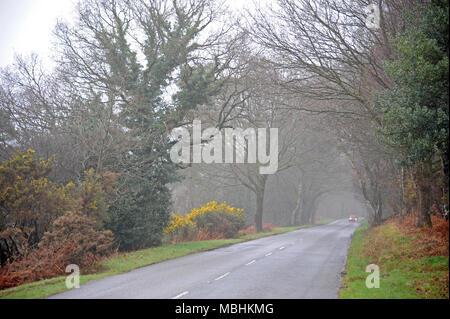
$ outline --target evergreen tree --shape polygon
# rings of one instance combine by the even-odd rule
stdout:
[[[108,169],[120,174],[118,196],[112,200],[108,227],[113,231],[122,249],[137,249],[160,243],[163,228],[169,219],[170,211],[170,194],[167,184],[176,179],[176,166],[170,161],[169,152],[171,145],[169,138],[170,130],[183,120],[186,113],[199,105],[207,103],[210,97],[216,94],[222,84],[218,77],[224,66],[219,57],[212,58],[205,50],[214,47],[218,53],[218,39],[210,35],[203,44],[198,41],[202,32],[216,17],[212,2],[205,0],[193,2],[163,1],[92,1],[83,2],[79,8],[79,22],[76,29],[61,23],[56,30],[64,51],[60,69],[68,81],[77,85],[73,89],[83,92],[82,100],[91,95],[97,105],[101,101],[114,104],[115,111],[113,115],[117,117],[127,144],[124,152],[116,155],[117,163],[109,163]]]
[[[448,98],[449,82],[448,36],[449,18],[449,11],[448,0],[441,1],[433,0],[427,2],[408,14],[406,20],[407,30],[394,40],[396,51],[396,59],[386,63],[386,71],[391,77],[393,81],[393,88],[381,93],[377,101],[377,105],[384,113],[383,128],[380,132],[380,136],[391,145],[399,150],[399,160],[402,165],[415,166],[419,190],[419,225],[431,224],[428,211],[431,205],[429,198],[430,194],[430,180],[433,168],[433,160],[437,157],[441,159],[446,178],[448,178],[448,152],[449,102]]]

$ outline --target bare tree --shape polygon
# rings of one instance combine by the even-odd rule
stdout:
[[[284,76],[278,83],[284,94],[308,97],[299,104],[288,104],[284,107],[321,114],[326,113],[334,116],[335,120],[330,120],[330,126],[335,128],[335,132],[357,156],[353,156],[354,168],[359,167],[357,176],[361,181],[361,191],[366,200],[373,203],[375,215],[381,215],[380,206],[374,199],[381,196],[379,190],[383,189],[380,176],[381,172],[386,173],[386,167],[397,174],[401,171],[392,169],[393,154],[386,151],[386,146],[380,144],[375,136],[377,128],[381,126],[382,113],[374,108],[372,91],[391,87],[390,79],[383,73],[383,61],[393,56],[392,46],[388,34],[395,35],[402,27],[400,13],[409,4],[400,0],[385,1],[381,0],[376,2],[379,13],[379,27],[374,27],[367,23],[368,13],[366,9],[373,1],[343,1],[279,0],[273,7],[257,10],[257,13],[249,13],[250,19],[247,29],[257,44],[267,49],[266,57]],[[372,153],[381,151],[383,155],[378,157]],[[367,188],[368,184],[373,185],[371,194]],[[376,216],[372,221],[379,222],[380,218]],[[356,123],[357,129],[353,129]]]

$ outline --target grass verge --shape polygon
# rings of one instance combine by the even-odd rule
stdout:
[[[271,232],[258,233],[246,235],[239,238],[215,240],[185,242],[174,244],[169,244],[136,251],[127,253],[121,253],[104,261],[96,266],[97,273],[81,275],[80,280],[81,284],[97,279],[126,272],[141,267],[186,255],[192,253],[204,251],[246,241],[283,233],[303,228],[312,227],[316,225],[303,225],[305,226],[284,227],[280,227]],[[0,291],[0,299],[25,299],[44,298],[51,295],[63,292],[67,290],[65,283],[66,276],[61,276],[53,278],[25,284]],[[315,224],[318,225],[329,223],[333,219],[327,219]]]
[[[345,276],[340,293],[340,298],[345,299],[396,299],[449,298],[448,276],[449,266],[448,254],[444,256],[436,256],[420,254],[424,242],[421,233],[412,234],[407,232],[395,222],[389,222],[369,230],[365,220],[360,227],[355,231],[349,252]],[[368,264],[375,264],[379,266],[380,272],[380,288],[366,288],[365,281],[369,273],[364,272]]]

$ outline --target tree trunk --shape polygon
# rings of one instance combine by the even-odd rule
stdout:
[[[405,176],[404,167],[402,167],[401,170],[401,195],[400,210],[400,214],[402,217],[405,213],[405,201],[406,203],[405,196]]]
[[[302,185],[303,184],[299,183],[297,197],[296,205],[294,209],[291,214],[291,226],[293,226],[297,225],[298,221],[298,218],[301,206],[302,200]]]
[[[430,185],[431,165],[430,163],[420,163],[417,167],[416,175],[418,195],[418,205],[417,209],[418,211],[418,227],[422,227],[424,226],[431,227],[432,225],[429,210],[431,206],[431,189]]]
[[[258,191],[256,195],[256,205],[255,222],[256,230],[257,232],[261,232],[263,227],[262,226],[263,207],[264,197],[264,187],[263,189]]]
[[[311,203],[312,202],[307,199],[304,199],[303,207],[301,216],[300,220],[300,224],[303,225],[308,224],[308,222],[310,219]]]
[[[376,226],[381,224],[382,222],[382,198],[381,193],[378,189],[377,192],[377,197],[376,206],[374,210],[373,226]]]
[[[261,232],[263,228],[263,210],[264,200],[265,186],[267,179],[267,175],[260,175],[258,179],[258,183],[256,187],[256,207],[255,220],[255,224],[257,232]]]
[[[318,196],[314,201],[312,206],[311,207],[309,217],[309,224],[315,224],[315,218],[317,207],[317,202]]]

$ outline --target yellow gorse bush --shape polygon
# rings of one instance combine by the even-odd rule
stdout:
[[[212,201],[202,206],[199,209],[195,208],[187,215],[191,218],[195,218],[197,216],[202,215],[208,212],[214,211],[223,213],[224,214],[228,214],[237,217],[243,217],[243,214],[244,210],[242,209],[229,206],[224,201],[222,204],[218,204],[216,201]]]
[[[190,228],[194,229],[195,227],[195,223],[189,215],[184,216],[179,213],[175,213],[177,214],[172,214],[170,223],[165,227],[164,232],[166,234],[170,234],[178,232],[181,229]]]
[[[241,228],[245,223],[244,211],[245,210],[227,205],[225,201],[221,204],[215,201],[212,201],[198,208],[192,209],[190,213],[184,215],[177,213],[172,214],[170,222],[164,229],[164,234],[169,237],[177,236],[186,237],[199,230],[200,227],[204,227],[205,222],[204,219],[212,216],[217,217],[207,219],[207,225],[212,227],[221,226],[213,224],[225,221],[230,221],[234,226],[234,228]]]

